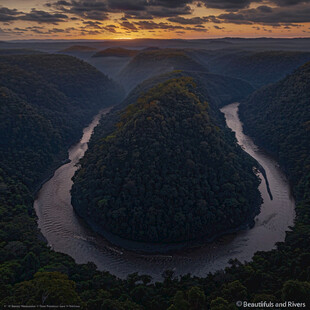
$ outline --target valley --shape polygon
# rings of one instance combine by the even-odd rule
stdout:
[[[190,299],[193,294],[199,299],[203,309],[219,310],[234,310],[236,300],[257,300],[284,301],[288,299],[309,303],[309,116],[309,51],[306,40],[243,40],[229,39],[225,40],[161,41],[146,40],[115,42],[70,42],[0,43],[0,119],[0,238],[0,305],[17,304],[39,304],[47,289],[51,293],[46,297],[49,304],[76,304],[85,309],[150,310],[176,310],[180,303],[188,306],[183,309],[198,309]]]
[[[168,269],[174,269],[176,275],[182,275],[190,273],[196,276],[204,277],[210,272],[214,272],[227,266],[229,259],[237,258],[241,261],[249,261],[257,250],[272,250],[277,242],[283,241],[285,237],[285,231],[292,225],[294,218],[294,201],[288,181],[274,160],[255,145],[249,137],[243,134],[241,123],[237,115],[238,108],[237,104],[230,104],[222,109],[229,127],[236,133],[239,144],[265,168],[273,197],[272,201],[268,194],[264,178],[260,175],[262,179],[259,189],[264,201],[262,205],[260,214],[255,218],[255,226],[249,230],[243,230],[234,234],[229,233],[208,244],[202,241],[192,244],[192,249],[186,249],[190,244],[170,244],[162,245],[158,244],[136,243],[120,238],[107,232],[103,233],[103,237],[93,231],[75,214],[71,205],[70,189],[72,185],[71,178],[76,170],[76,162],[82,157],[94,126],[98,121],[98,117],[84,131],[84,135],[80,143],[68,150],[71,162],[58,169],[52,179],[43,185],[34,203],[39,219],[39,226],[52,249],[73,256],[78,263],[94,262],[102,270],[106,270],[122,278],[138,270],[143,274],[151,275],[154,280],[160,280],[163,272]],[[162,252],[162,254],[142,253],[151,251],[156,252]]]

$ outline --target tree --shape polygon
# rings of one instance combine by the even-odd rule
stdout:
[[[282,300],[285,301],[289,301],[304,302],[308,305],[310,305],[310,282],[303,282],[296,280],[289,280],[284,283],[282,290]]]
[[[56,272],[39,272],[35,274],[33,279],[29,281],[25,281],[15,285],[13,290],[14,295],[14,299],[9,301],[19,304],[30,305],[84,305],[75,290],[75,283],[67,278],[69,276]]]
[[[193,287],[189,290],[188,295],[188,300],[190,307],[191,310],[200,310],[204,308],[205,301],[206,297],[203,290],[198,287]]]
[[[217,298],[211,301],[211,306],[210,304],[211,308],[209,309],[214,310],[230,310],[229,304],[226,300],[221,297],[217,297]]]
[[[243,286],[239,280],[237,280],[235,281],[224,285],[222,291],[223,297],[229,301],[234,302],[240,300],[246,300],[247,294],[247,290],[245,286]]]
[[[188,310],[189,308],[189,303],[185,300],[184,295],[185,294],[181,291],[178,291],[175,295],[173,299],[173,305],[179,310]]]

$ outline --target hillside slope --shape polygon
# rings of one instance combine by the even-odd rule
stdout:
[[[1,158],[0,168],[12,171],[22,179],[29,187],[33,188],[38,178],[57,162],[64,158],[68,147],[80,137],[82,128],[89,122],[94,114],[100,109],[112,105],[121,100],[121,91],[115,83],[91,66],[73,57],[58,55],[31,55],[27,56],[0,56],[0,69],[2,73],[0,77],[1,96],[0,105],[1,112],[0,117],[0,154]],[[13,168],[9,159],[9,155],[15,159]]]
[[[302,183],[305,176],[309,174],[310,162],[310,64],[310,62],[297,69],[294,73],[277,83],[259,90],[249,97],[247,101],[240,106],[240,114],[245,126],[247,133],[254,137],[258,143],[275,155],[288,174],[294,184]]]
[[[306,52],[292,52],[276,51],[256,52],[234,51],[236,52],[222,51],[222,55],[214,57],[207,61],[207,65],[210,71],[219,74],[226,75],[242,79],[250,83],[254,87],[258,88],[277,81],[283,78],[288,74],[292,73],[295,69],[310,60],[310,53]]]
[[[199,88],[203,92],[205,97],[211,99],[212,103],[220,107],[230,103],[244,99],[254,91],[254,89],[251,85],[244,81],[239,79],[205,72],[198,72],[179,70],[156,76],[144,81],[135,87],[128,95],[120,106],[124,107],[138,99],[139,96],[153,87],[157,84],[164,82],[170,79],[184,77],[192,77]]]
[[[74,176],[74,184],[72,190],[72,204],[76,211],[89,223],[94,222],[106,230],[124,238],[138,241],[157,242],[174,242],[190,240],[206,237],[213,238],[216,234],[247,224],[257,214],[261,200],[257,187],[259,182],[252,170],[255,162],[236,145],[234,137],[224,126],[219,114],[218,119],[214,117],[208,104],[204,101],[192,79],[184,77],[177,79],[172,79],[156,86],[122,111],[121,120],[117,125],[117,129],[108,135],[103,135],[100,128],[96,130],[85,156],[81,161],[81,167]],[[102,120],[100,127],[106,125]]]

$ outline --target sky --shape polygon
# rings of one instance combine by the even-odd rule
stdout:
[[[129,39],[144,38],[169,39],[173,38],[192,39],[230,37],[310,37],[310,0],[189,0],[28,0],[0,0],[0,40],[51,39]]]

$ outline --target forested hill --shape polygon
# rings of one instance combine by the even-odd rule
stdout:
[[[210,72],[242,79],[250,83],[253,87],[258,88],[271,83],[276,82],[283,78],[288,74],[290,74],[297,68],[306,62],[310,60],[310,52],[288,51],[266,51],[260,52],[246,51],[238,49],[224,49],[222,50],[213,51],[201,50],[191,50],[188,52],[192,58],[208,67]]]
[[[99,71],[87,63],[74,57],[63,55],[46,55],[24,56],[18,56],[0,57],[0,65],[7,65],[22,70],[27,74],[33,75],[35,78],[48,84],[55,88],[71,99],[71,104],[76,105],[82,108],[89,108],[109,105],[109,101],[118,93],[122,94],[116,84]],[[37,94],[39,90],[34,86],[28,85],[27,90],[25,86],[22,91]],[[17,86],[16,80],[23,78],[20,74],[12,72],[14,87]],[[2,85],[11,88],[11,85],[6,85],[6,81],[5,77],[1,77],[1,81]],[[28,82],[18,84],[24,85]],[[42,103],[46,100],[40,100]],[[105,100],[107,103],[103,103]]]
[[[212,116],[209,106],[199,94],[199,90],[191,78],[172,79],[156,86],[123,111],[116,130],[107,136],[102,136],[100,128],[95,131],[89,150],[81,161],[81,167],[74,176],[74,184],[72,190],[72,202],[76,211],[89,222],[95,222],[106,230],[124,238],[138,241],[159,242],[173,242],[190,240],[202,237],[213,237],[217,234],[249,223],[258,211],[261,201],[258,189],[259,180],[253,172],[254,161],[238,147],[232,134],[223,126],[220,120]],[[103,120],[99,126],[106,126]]]
[[[187,77],[192,77],[199,88],[205,97],[212,101],[213,105],[220,107],[225,106],[223,105],[244,99],[255,90],[250,84],[243,80],[226,76],[219,75],[206,72],[198,72],[177,70],[171,72],[153,77],[136,86],[127,96],[120,106],[125,107],[130,104],[135,102],[144,92],[146,92],[157,84],[175,78]]]
[[[61,158],[65,159],[67,148],[80,137],[82,128],[89,122],[94,114],[100,109],[114,104],[121,100],[122,91],[115,83],[91,66],[73,57],[60,55],[0,56],[0,87],[1,91],[0,104],[0,167],[9,173],[19,177],[26,185],[33,189],[42,175],[57,162],[59,163]]]
[[[134,57],[131,61],[118,75],[118,79],[123,86],[129,91],[137,85],[143,81],[151,77],[175,70],[200,71],[207,71],[207,69],[201,64],[192,59],[186,52],[182,50],[172,49],[163,49],[161,50],[148,50],[140,53]]]
[[[240,114],[244,123],[247,133],[254,137],[258,143],[275,155],[279,160],[280,164],[284,168],[295,185],[298,183],[303,183],[306,176],[310,177],[310,62],[295,70],[295,72],[279,82],[270,86],[261,89],[248,98],[249,99],[240,106]]]
[[[67,48],[60,51],[61,52],[66,53],[83,52],[95,52],[97,50],[96,48],[84,45],[74,45],[72,46],[71,46]]]
[[[193,78],[194,82],[198,87],[199,91],[206,101],[211,102],[209,113],[212,112],[214,116],[218,116],[218,110],[226,104],[237,101],[243,100],[255,90],[251,85],[244,81],[239,79],[205,72],[198,72],[178,70],[155,76],[142,82],[133,89],[120,104],[116,105],[111,111],[108,116],[104,118],[105,125],[95,129],[99,135],[105,135],[111,133],[115,128],[115,124],[120,121],[120,113],[119,112],[126,108],[128,105],[136,103],[140,96],[147,92],[158,84],[163,83],[171,79],[187,77]],[[94,143],[91,139],[90,144]]]

